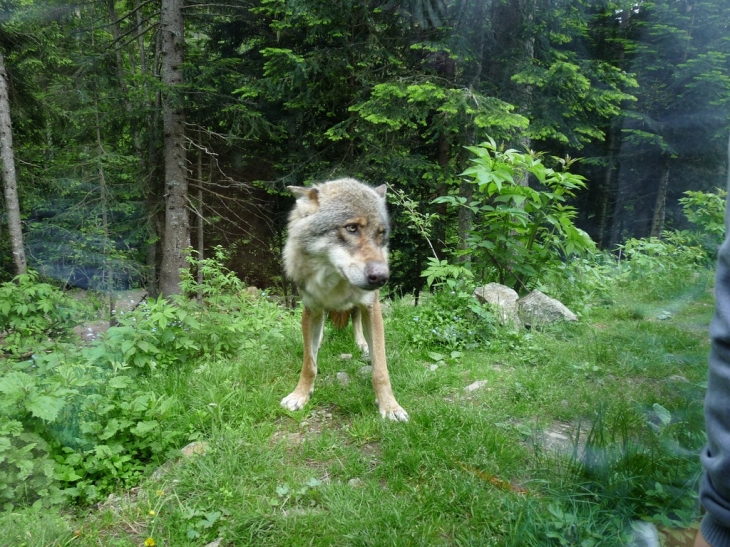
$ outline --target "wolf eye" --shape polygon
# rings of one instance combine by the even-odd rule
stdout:
[[[356,224],[348,224],[346,225],[345,226],[345,230],[350,233],[354,233],[353,234],[358,232],[359,226]]]

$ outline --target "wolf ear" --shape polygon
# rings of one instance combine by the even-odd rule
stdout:
[[[288,186],[287,189],[298,199],[303,198],[307,198],[315,203],[318,203],[318,196],[319,192],[317,188],[312,188],[292,186]]]
[[[375,192],[381,197],[384,198],[386,193],[387,188],[388,187],[384,184],[375,188],[374,187]]]

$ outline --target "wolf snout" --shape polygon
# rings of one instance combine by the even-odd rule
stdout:
[[[376,288],[382,287],[389,280],[389,270],[387,264],[380,262],[371,262],[366,265],[365,271],[365,275],[367,282],[371,287]]]

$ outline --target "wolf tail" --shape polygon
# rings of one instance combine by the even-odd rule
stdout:
[[[333,323],[337,329],[341,329],[345,328],[348,324],[350,316],[353,310],[347,310],[343,311],[330,311],[329,316]]]

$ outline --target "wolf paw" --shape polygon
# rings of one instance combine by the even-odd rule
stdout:
[[[362,345],[358,344],[358,347],[361,353],[362,360],[363,359],[367,361],[370,361],[370,355],[369,348],[366,344]]]
[[[394,421],[405,422],[409,421],[409,417],[407,412],[395,402],[386,406],[380,405],[379,410],[382,418],[386,418]]]
[[[291,411],[295,411],[300,410],[305,406],[309,399],[309,395],[301,395],[295,392],[293,392],[281,400],[280,405],[284,408]]]

